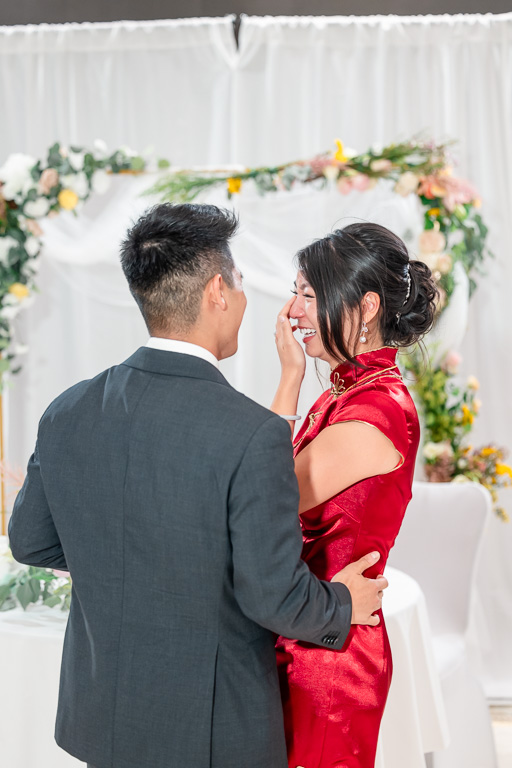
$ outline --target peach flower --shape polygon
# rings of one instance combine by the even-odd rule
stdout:
[[[438,258],[436,266],[439,271],[443,275],[449,274],[451,272],[453,265],[453,261],[451,256],[446,253],[442,253]]]
[[[36,237],[40,237],[43,235],[43,231],[38,222],[32,219],[25,219],[25,227],[32,235]]]
[[[57,186],[59,182],[59,176],[57,170],[53,168],[46,168],[42,173],[38,183],[38,190],[40,194],[47,195],[50,193],[51,189]]]
[[[370,167],[372,171],[376,172],[380,172],[384,173],[390,171],[393,166],[392,162],[388,159],[384,158],[380,158],[375,160],[370,163]]]
[[[419,239],[419,247],[421,252],[426,253],[440,253],[446,248],[446,237],[437,229],[430,229],[422,232]]]

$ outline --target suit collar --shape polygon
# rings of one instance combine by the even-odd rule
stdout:
[[[133,368],[163,375],[189,377],[214,381],[225,385],[230,386],[226,379],[214,365],[194,355],[185,354],[155,349],[148,347],[142,347],[121,364]]]

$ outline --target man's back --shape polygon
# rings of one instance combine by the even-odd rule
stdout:
[[[279,768],[286,763],[272,631],[320,643],[323,632],[343,624],[339,604],[344,586],[328,587],[313,579],[299,559],[301,539],[296,513],[298,497],[287,424],[232,389],[213,365],[196,357],[143,348],[123,364],[67,391],[51,405],[40,423],[37,457],[46,501],[64,558],[50,540],[47,554],[39,553],[38,564],[68,566],[73,579],[73,596],[64,654],[56,736],[61,747],[98,768],[171,768],[181,766],[225,768]],[[31,504],[22,491],[18,505]],[[26,543],[27,532],[20,530],[17,539]]]

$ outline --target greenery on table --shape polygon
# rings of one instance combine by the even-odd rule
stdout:
[[[71,595],[71,580],[57,575],[51,570],[29,566],[30,567],[8,575],[0,585],[0,611],[11,610],[19,605],[25,610],[31,604],[39,602],[50,608],[59,607],[63,610],[69,610]]]

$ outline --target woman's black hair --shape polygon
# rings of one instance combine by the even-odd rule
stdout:
[[[320,335],[325,349],[332,357],[358,365],[354,357],[356,342],[355,338],[348,344],[344,339],[343,322],[356,311],[362,324],[362,299],[368,291],[379,294],[381,306],[377,318],[384,345],[407,347],[419,341],[433,326],[438,290],[427,265],[420,261],[410,261],[406,246],[399,237],[384,227],[373,223],[365,222],[353,224],[338,230],[300,250],[296,257],[298,268],[315,292]]]

